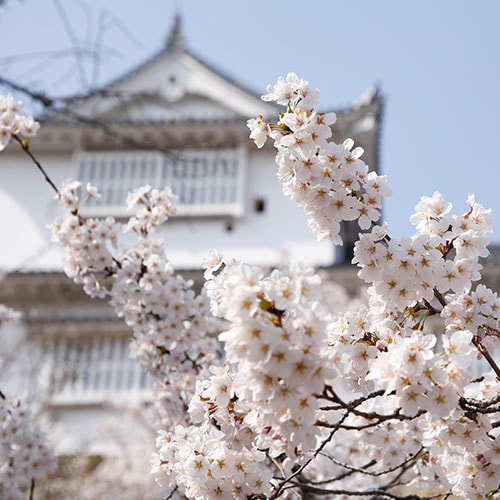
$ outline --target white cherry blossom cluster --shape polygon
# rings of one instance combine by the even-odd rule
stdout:
[[[22,401],[15,399],[7,399],[0,391],[0,498],[7,500],[23,500],[33,481],[45,474],[55,470],[57,463],[54,452],[41,432],[33,421],[29,410]]]
[[[226,363],[221,367],[212,366],[210,370],[212,374],[209,378],[197,381],[196,393],[189,406],[189,412],[193,425],[187,427],[178,426],[171,432],[160,431],[157,441],[157,452],[154,456],[152,471],[160,485],[180,488],[182,493],[190,498],[247,498],[252,495],[271,493],[272,472],[265,460],[265,454],[254,447],[255,433],[243,422],[244,414],[233,386],[233,375]]]
[[[157,402],[165,421],[185,421],[184,406],[188,404],[194,393],[195,382],[219,356],[216,339],[209,335],[214,326],[209,310],[207,298],[203,293],[196,295],[193,289],[193,283],[176,274],[164,255],[162,245],[144,241],[140,245],[121,254],[121,266],[114,275],[114,282],[110,292],[111,298],[110,302],[118,316],[123,318],[128,326],[132,328],[134,333],[131,345],[131,355],[140,362],[141,366],[156,379]]]
[[[360,276],[370,283],[370,308],[340,319],[332,337],[345,359],[344,373],[350,373],[350,387],[366,392],[384,389],[385,401],[377,400],[377,411],[386,404],[385,415],[398,410],[409,421],[390,425],[390,438],[384,438],[383,430],[387,425],[373,427],[364,441],[367,456],[377,455],[387,468],[418,454],[422,457],[417,462],[420,482],[430,488],[448,489],[461,498],[481,498],[485,491],[495,490],[500,483],[500,475],[493,462],[484,459],[486,449],[491,451],[494,419],[479,415],[479,408],[462,397],[471,378],[470,368],[478,352],[483,352],[483,338],[491,348],[499,335],[498,296],[482,284],[471,292],[472,282],[480,277],[478,257],[486,255],[485,244],[491,228],[487,211],[472,200],[468,212],[461,217],[453,216],[442,222],[443,209],[426,209],[423,205],[445,206],[437,193],[433,198],[425,198],[417,206],[417,213],[412,220],[427,212],[413,238],[399,241],[388,238],[385,228],[376,228],[370,234],[361,236],[356,248],[355,259],[361,267]],[[429,317],[444,317],[444,332],[438,349],[435,335],[420,332]],[[480,394],[472,395],[470,389],[468,400],[485,401]],[[465,255],[462,242],[466,239],[469,243]],[[500,392],[497,378],[496,383],[497,396]],[[475,221],[468,221],[472,213]]]
[[[31,487],[31,483],[46,473],[53,472],[57,466],[57,462],[54,451],[45,436],[38,427],[29,409],[24,401],[16,398],[9,398],[0,390],[0,498],[7,500],[24,500],[26,493]],[[4,322],[16,321],[20,319],[21,313],[13,308],[0,304],[0,325]],[[0,369],[3,364],[2,354],[0,351]],[[4,275],[0,270],[0,281]]]
[[[210,297],[213,311],[230,323],[230,328],[218,336],[223,343],[227,360],[233,369],[234,377],[234,390],[239,400],[245,403],[250,412],[243,419],[259,437],[257,441],[260,449],[266,448],[272,457],[285,453],[294,460],[299,460],[316,446],[320,431],[315,425],[318,402],[314,394],[320,393],[333,372],[328,365],[328,355],[325,318],[322,314],[318,301],[320,280],[311,270],[295,266],[285,271],[275,270],[268,276],[264,275],[261,269],[236,262],[223,261],[206,269],[207,290]]]
[[[175,203],[177,198],[169,187],[159,190],[150,186],[143,186],[136,189],[127,195],[127,209],[135,212],[134,216],[130,218],[126,228],[133,231],[140,235],[146,235],[152,232],[162,224],[172,215],[176,213]]]
[[[491,229],[490,213],[469,196],[467,213],[455,215],[439,193],[421,199],[411,220],[417,228],[412,238],[392,239],[385,224],[377,225],[383,196],[389,194],[385,177],[370,171],[350,139],[339,145],[330,140],[335,115],[318,113],[314,108],[319,92],[292,73],[269,88],[263,99],[287,106],[275,125],[259,117],[248,122],[253,140],[261,148],[269,136],[277,149],[278,177],[284,192],[305,209],[315,235],[341,244],[340,222],[356,220],[364,231],[354,249],[360,277],[368,284],[368,304],[334,315],[324,307],[318,276],[297,266],[269,272],[211,253],[205,265],[206,286],[199,296],[193,290],[192,283],[175,274],[153,232],[173,212],[174,198],[171,191],[140,187],[129,196],[128,205],[138,211],[124,228],[111,219],[86,219],[81,215],[86,198],[99,195],[90,185],[82,198],[80,183],[68,182],[58,195],[66,214],[52,226],[53,236],[67,251],[65,271],[92,296],[108,297],[117,314],[133,329],[132,354],[156,380],[164,418],[153,461],[153,472],[158,481],[191,498],[290,498],[304,494],[374,498],[454,497],[463,498],[491,498],[500,491],[500,370],[491,352],[500,338],[500,302],[496,292],[477,284]],[[119,235],[121,228],[136,234],[137,244],[121,245]],[[225,323],[218,343],[208,334],[213,329],[213,316]],[[479,379],[472,372],[476,357],[483,356],[484,368]]]
[[[416,483],[429,489],[450,490],[461,498],[472,498],[483,493],[485,481],[489,484],[500,481],[497,471],[488,460],[473,460],[492,447],[491,435],[495,435],[494,419],[479,414],[476,401],[488,401],[478,392],[473,396],[472,388],[467,385],[471,377],[470,368],[475,358],[471,332],[459,331],[442,337],[439,349],[436,336],[408,327],[393,319],[379,320],[375,311],[365,310],[341,316],[333,325],[331,341],[338,371],[351,390],[365,395],[365,401],[345,420],[351,433],[355,433],[360,441],[355,454],[377,461],[372,470],[380,480],[380,473],[392,470],[405,463],[414,463],[418,468]],[[463,480],[457,483],[458,475],[450,475],[450,464],[461,463],[463,456],[470,457],[467,489]],[[341,388],[330,389],[329,399],[341,408],[350,408],[349,396],[344,395]],[[493,384],[498,397],[499,386],[497,380]]]
[[[376,226],[381,195],[386,195],[385,178],[373,177],[377,188],[370,205],[378,212],[355,211],[349,196],[362,203],[373,195],[367,166],[361,163],[358,151],[346,160],[352,145],[350,140],[342,147],[327,141],[332,118],[327,117],[318,125],[313,103],[317,93],[308,91],[307,83],[290,74],[270,88],[263,100],[274,100],[288,107],[276,124],[268,124],[260,117],[249,122],[251,136],[260,148],[268,137],[274,139],[277,150],[278,175],[286,193],[304,207],[319,238],[338,232],[335,222],[357,219],[361,229],[371,229],[356,242],[354,260],[360,268],[359,275],[369,286],[369,306],[346,312],[328,323],[331,362],[338,378],[318,396],[328,402],[317,415],[317,424],[345,437],[345,430],[354,433],[360,441],[351,455],[374,459],[372,470],[362,470],[362,461],[347,459],[346,467],[353,471],[352,485],[365,473],[374,488],[382,477],[389,481],[394,471],[407,471],[410,487],[454,494],[461,498],[483,498],[500,488],[500,470],[497,466],[498,416],[500,409],[500,370],[489,352],[498,345],[500,334],[498,295],[483,285],[473,286],[480,278],[480,257],[487,256],[491,222],[489,213],[469,195],[468,210],[462,215],[451,215],[451,207],[437,191],[430,197],[422,197],[411,220],[416,227],[416,234],[398,241],[390,237],[386,225]],[[489,365],[484,375],[489,385],[472,383],[471,366],[478,355],[485,357]],[[339,157],[343,158],[333,171],[331,163],[323,173],[328,185],[321,184],[319,172],[330,152],[336,161]],[[331,201],[339,198],[339,192],[348,197],[337,204],[343,215],[332,217]],[[442,336],[438,338],[432,331],[440,319]],[[326,222],[327,233],[318,230],[319,221]],[[326,476],[319,467],[316,472],[321,477]]]
[[[65,210],[64,216],[59,218],[49,226],[52,232],[52,240],[61,244],[63,248],[68,250],[64,257],[64,272],[77,283],[82,284],[91,297],[105,297],[108,289],[100,284],[102,280],[98,280],[99,273],[106,274],[112,273],[116,264],[113,259],[111,249],[117,247],[117,239],[118,227],[112,216],[105,219],[91,218],[84,219],[79,212],[89,198],[99,196],[94,186],[87,185],[85,189],[85,197],[81,198],[82,184],[78,181],[68,180],[60,187],[57,197],[61,208]]]
[[[474,281],[480,280],[481,265],[478,258],[488,256],[487,246],[492,229],[489,213],[470,196],[468,200],[469,208],[462,216],[452,215],[446,216],[451,209],[438,192],[431,197],[423,197],[416,207],[416,213],[410,218],[417,226],[417,231],[413,237],[398,241],[387,236],[387,227],[375,227],[371,233],[362,235],[356,244],[354,261],[361,267],[359,274],[366,282],[371,284],[370,290],[372,310],[377,310],[380,319],[389,317],[396,318],[401,315],[406,315],[406,323],[418,327],[430,316],[439,314],[444,320],[445,334],[443,342],[448,342],[448,336],[458,332],[467,332],[468,338],[481,350],[485,342],[490,349],[497,346],[500,335],[500,300],[495,292],[481,284],[473,288]]]
[[[242,460],[241,472],[226,476],[229,481],[216,483],[217,493],[228,498],[245,498],[249,494],[248,485],[256,482],[240,475],[250,467],[243,464],[243,455],[252,463],[258,450],[265,450],[270,457],[289,456],[282,467],[290,473],[292,466],[310,457],[324,433],[316,424],[319,403],[315,394],[323,391],[325,381],[334,374],[328,366],[328,353],[325,322],[321,315],[318,302],[320,279],[310,270],[294,266],[286,272],[275,270],[266,277],[260,268],[233,261],[227,261],[217,252],[207,259],[206,286],[213,312],[228,322],[229,328],[218,336],[225,348],[226,362],[221,368],[211,367],[212,377],[198,381],[196,394],[188,408],[194,426],[163,435],[159,439],[154,471],[160,482],[164,474],[171,485],[175,477],[189,498],[200,486],[213,488],[210,479],[214,473],[213,468],[199,465],[205,452],[197,451],[194,458],[199,471],[186,469],[188,463],[181,457],[192,453],[192,442],[184,437],[192,434],[204,436],[203,442],[210,442],[212,434],[217,433],[219,442],[233,450],[227,460]],[[254,494],[270,491],[271,467],[264,463],[257,469],[252,468],[252,475],[259,471],[259,487]],[[192,484],[193,477],[200,481],[200,473],[207,474],[207,479],[200,484]],[[214,492],[206,493],[206,498],[215,498]]]
[[[301,206],[307,214],[310,227],[319,239],[329,238],[336,244],[342,244],[340,234],[340,222],[357,220],[361,229],[367,229],[379,219],[383,196],[390,194],[390,190],[386,185],[386,176],[382,176],[368,170],[368,166],[361,160],[363,149],[359,147],[353,148],[354,142],[347,138],[342,145],[328,139],[332,136],[331,126],[336,120],[335,113],[319,113],[314,108],[319,94],[318,90],[310,88],[307,81],[298,78],[295,73],[289,73],[284,80],[281,76],[276,85],[268,87],[268,93],[262,97],[266,101],[274,101],[287,107],[276,124],[266,123],[262,116],[249,120],[250,136],[258,147],[262,147],[268,137],[272,138],[277,151],[278,177],[285,195],[289,196]]]
[[[12,95],[0,95],[0,151],[6,148],[13,136],[22,137],[30,137],[35,135],[40,127],[39,123],[34,120],[32,116],[26,116],[21,114],[23,105],[22,101],[16,101]]]
[[[127,196],[127,205],[136,212],[124,226],[112,219],[83,218],[86,200],[100,195],[93,186],[87,186],[84,191],[79,181],[68,181],[60,188],[58,198],[65,214],[51,226],[53,238],[65,248],[65,272],[92,297],[108,298],[116,313],[133,331],[131,354],[155,380],[158,407],[165,421],[184,421],[183,407],[188,404],[194,392],[196,378],[210,365],[209,360],[217,358],[216,339],[206,335],[213,328],[205,295],[194,293],[193,283],[176,274],[165,255],[163,243],[154,237],[154,232],[174,211],[175,198],[169,187],[161,191],[148,186],[138,188]],[[120,244],[121,234],[130,230],[137,235],[137,244]]]
[[[347,387],[356,394],[364,394],[365,401],[344,422],[359,439],[355,454],[377,462],[372,471],[378,474],[410,461],[418,466],[418,482],[430,489],[450,490],[462,499],[484,494],[485,477],[488,484],[500,481],[497,470],[489,460],[473,459],[492,452],[492,436],[496,435],[494,424],[499,391],[498,378],[490,382],[490,389],[494,388],[487,398],[472,386],[467,385],[471,378],[470,368],[475,358],[471,332],[460,331],[441,337],[442,347],[438,349],[436,336],[408,328],[403,328],[393,321],[380,324],[370,322],[368,316],[351,315],[349,319],[340,320],[332,336],[335,366],[348,387],[336,384],[325,397],[335,403],[335,408],[349,409],[352,404],[351,396],[345,394]],[[450,463],[460,463],[464,456],[470,457],[467,490],[463,480],[457,483],[458,475],[449,475]],[[339,421],[334,414],[324,417],[330,426]],[[480,414],[483,405],[494,413],[491,417]]]
[[[161,433],[157,440],[158,453],[153,460],[153,473],[161,484],[179,487],[185,497],[212,500],[224,498],[242,500],[250,498],[267,498],[271,491],[272,472],[264,465],[265,457],[264,453],[226,439],[225,434],[209,423],[200,426],[176,427],[172,433]]]

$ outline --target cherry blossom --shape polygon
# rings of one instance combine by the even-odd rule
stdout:
[[[27,490],[33,489],[35,480],[47,473],[55,470],[57,463],[54,450],[37,424],[26,403],[20,399],[8,397],[0,390],[0,497],[8,500],[24,500]],[[8,321],[17,321],[21,316],[20,312],[0,304],[0,323]],[[0,355],[0,367],[2,364],[2,359]]]
[[[29,137],[34,136],[40,127],[39,123],[34,120],[32,116],[26,116],[21,114],[23,103],[20,101],[15,101],[13,95],[9,94],[6,96],[0,94],[0,151],[6,148],[13,136],[18,138],[23,137]]]
[[[66,251],[64,271],[92,297],[108,298],[116,313],[132,329],[131,354],[155,380],[155,403],[159,414],[157,448],[152,460],[152,472],[157,482],[189,498],[290,498],[308,493],[335,497],[396,498],[423,497],[492,498],[500,489],[498,416],[500,396],[500,369],[492,353],[500,339],[500,300],[495,292],[479,282],[492,228],[490,213],[469,194],[464,213],[453,213],[453,208],[439,192],[420,198],[410,219],[416,229],[412,236],[392,239],[387,224],[380,220],[383,198],[390,194],[386,177],[370,170],[362,159],[363,151],[349,138],[337,145],[331,138],[335,115],[316,111],[319,92],[293,72],[268,87],[263,99],[285,106],[274,124],[259,116],[248,121],[250,136],[259,148],[270,138],[276,147],[277,179],[283,189],[305,212],[314,235],[342,245],[340,230],[343,221],[357,221],[360,231],[352,259],[367,290],[363,304],[354,299],[349,306],[327,295],[338,292],[324,284],[316,271],[294,264],[278,269],[264,269],[239,262],[215,250],[204,261],[204,289],[196,294],[192,283],[176,273],[166,257],[163,242],[157,239],[156,231],[175,211],[175,195],[169,188],[139,187],[127,196],[127,206],[134,211],[128,222],[83,217],[86,200],[99,195],[97,188],[69,180],[57,192],[63,215],[51,226],[53,237]],[[13,100],[4,99],[3,130],[17,130],[11,114],[18,111]],[[10,427],[8,444],[18,438]],[[21,445],[18,456],[28,457]]]
[[[385,177],[372,172],[368,173],[368,167],[361,159],[363,152],[362,148],[353,148],[353,140],[347,139],[341,146],[328,140],[331,136],[331,126],[335,121],[335,115],[331,113],[317,113],[314,108],[319,94],[318,90],[309,88],[307,81],[299,79],[295,73],[289,73],[285,79],[280,78],[275,86],[268,86],[268,93],[262,99],[289,106],[287,112],[281,114],[278,123],[263,126],[253,119],[248,122],[252,137],[260,148],[265,142],[264,132],[273,139],[278,152],[276,159],[279,169],[278,175],[285,194],[291,196],[305,211],[309,217],[309,225],[318,238],[330,238],[337,244],[343,244],[339,234],[341,221],[357,220],[363,230],[379,220],[382,197],[390,193]]]

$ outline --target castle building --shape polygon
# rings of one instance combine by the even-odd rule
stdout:
[[[162,51],[107,86],[42,117],[39,134],[29,144],[56,186],[69,177],[97,185],[103,197],[86,206],[84,215],[126,218],[125,199],[127,192],[140,185],[170,186],[178,196],[178,213],[161,228],[161,235],[167,242],[168,255],[176,270],[200,281],[201,261],[212,247],[248,263],[274,267],[295,260],[304,264],[337,271],[340,281],[352,283],[356,271],[345,265],[358,231],[345,224],[346,251],[341,254],[327,241],[317,242],[307,225],[305,214],[290,199],[284,197],[277,181],[272,144],[258,150],[248,137],[247,119],[260,115],[275,121],[279,108],[239,84],[188,49],[177,17]],[[35,362],[32,348],[27,355],[29,369],[36,380],[44,382],[52,416],[72,437],[71,446],[88,447],[96,437],[86,424],[105,415],[108,401],[144,402],[150,397],[148,381],[128,355],[129,331],[104,302],[87,298],[62,272],[62,252],[51,240],[47,226],[58,214],[56,199],[36,168],[15,143],[0,155],[0,208],[3,214],[0,226],[9,239],[0,248],[0,264],[8,273],[0,289],[0,301],[21,310],[24,320],[10,332],[10,348],[16,349],[18,339],[29,340],[43,356]],[[335,110],[338,116],[333,132],[336,142],[350,137],[365,150],[363,158],[371,168],[378,169],[378,148],[383,100],[376,90],[346,109]],[[18,368],[7,369],[19,381]]]

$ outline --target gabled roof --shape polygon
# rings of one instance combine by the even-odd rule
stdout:
[[[275,117],[277,108],[275,104],[261,101],[260,95],[242,85],[207,63],[186,47],[181,28],[180,16],[176,16],[164,48],[147,61],[115,80],[105,87],[87,96],[69,107],[71,111],[70,115],[116,122],[121,121],[131,123],[185,121],[213,121],[244,119],[260,114]],[[67,108],[44,120],[50,122],[68,121]]]
[[[164,48],[140,65],[111,82],[105,87],[54,113],[43,120],[46,125],[74,124],[76,129],[86,124],[109,134],[108,125],[134,127],[156,127],[161,124],[168,127],[172,125],[189,127],[196,125],[207,127],[214,125],[231,127],[238,123],[246,133],[245,120],[260,114],[274,122],[281,107],[276,104],[262,101],[259,94],[243,85],[202,59],[187,48],[181,24],[181,18],[177,15],[168,34]],[[365,149],[365,160],[373,169],[378,169],[379,159],[379,142],[383,102],[383,97],[377,89],[372,89],[348,107],[334,110],[337,114],[337,120],[333,129],[334,139],[341,142],[348,136]]]
[[[216,67],[212,64],[207,62],[188,47],[185,42],[185,38],[182,29],[182,23],[180,15],[176,14],[175,18],[169,33],[166,38],[166,43],[164,48],[140,65],[132,69],[128,72],[122,75],[108,85],[112,86],[118,84],[135,74],[142,71],[160,59],[167,53],[177,51],[187,53],[193,59],[210,71],[217,75],[221,78],[250,96],[252,96],[260,101],[261,94],[243,84]]]

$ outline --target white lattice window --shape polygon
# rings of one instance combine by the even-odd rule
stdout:
[[[210,216],[227,215],[237,217],[243,216],[244,202],[244,180],[246,168],[246,160],[243,147],[230,149],[196,149],[166,154],[154,151],[127,151],[81,152],[74,156],[74,170],[76,178],[84,184],[90,182],[98,187],[102,195],[100,199],[92,200],[86,205],[85,214],[92,216],[112,215],[117,217],[130,215],[125,208],[125,201],[127,193],[137,187],[148,184],[159,189],[169,185],[178,197],[178,215],[201,216]]]
[[[129,357],[129,337],[100,337],[79,339],[62,337],[53,341],[50,350],[50,354],[52,369],[51,385],[52,393],[51,399],[53,403],[77,404],[102,402],[111,399],[147,400],[151,398],[151,381],[140,368],[138,363]]]

